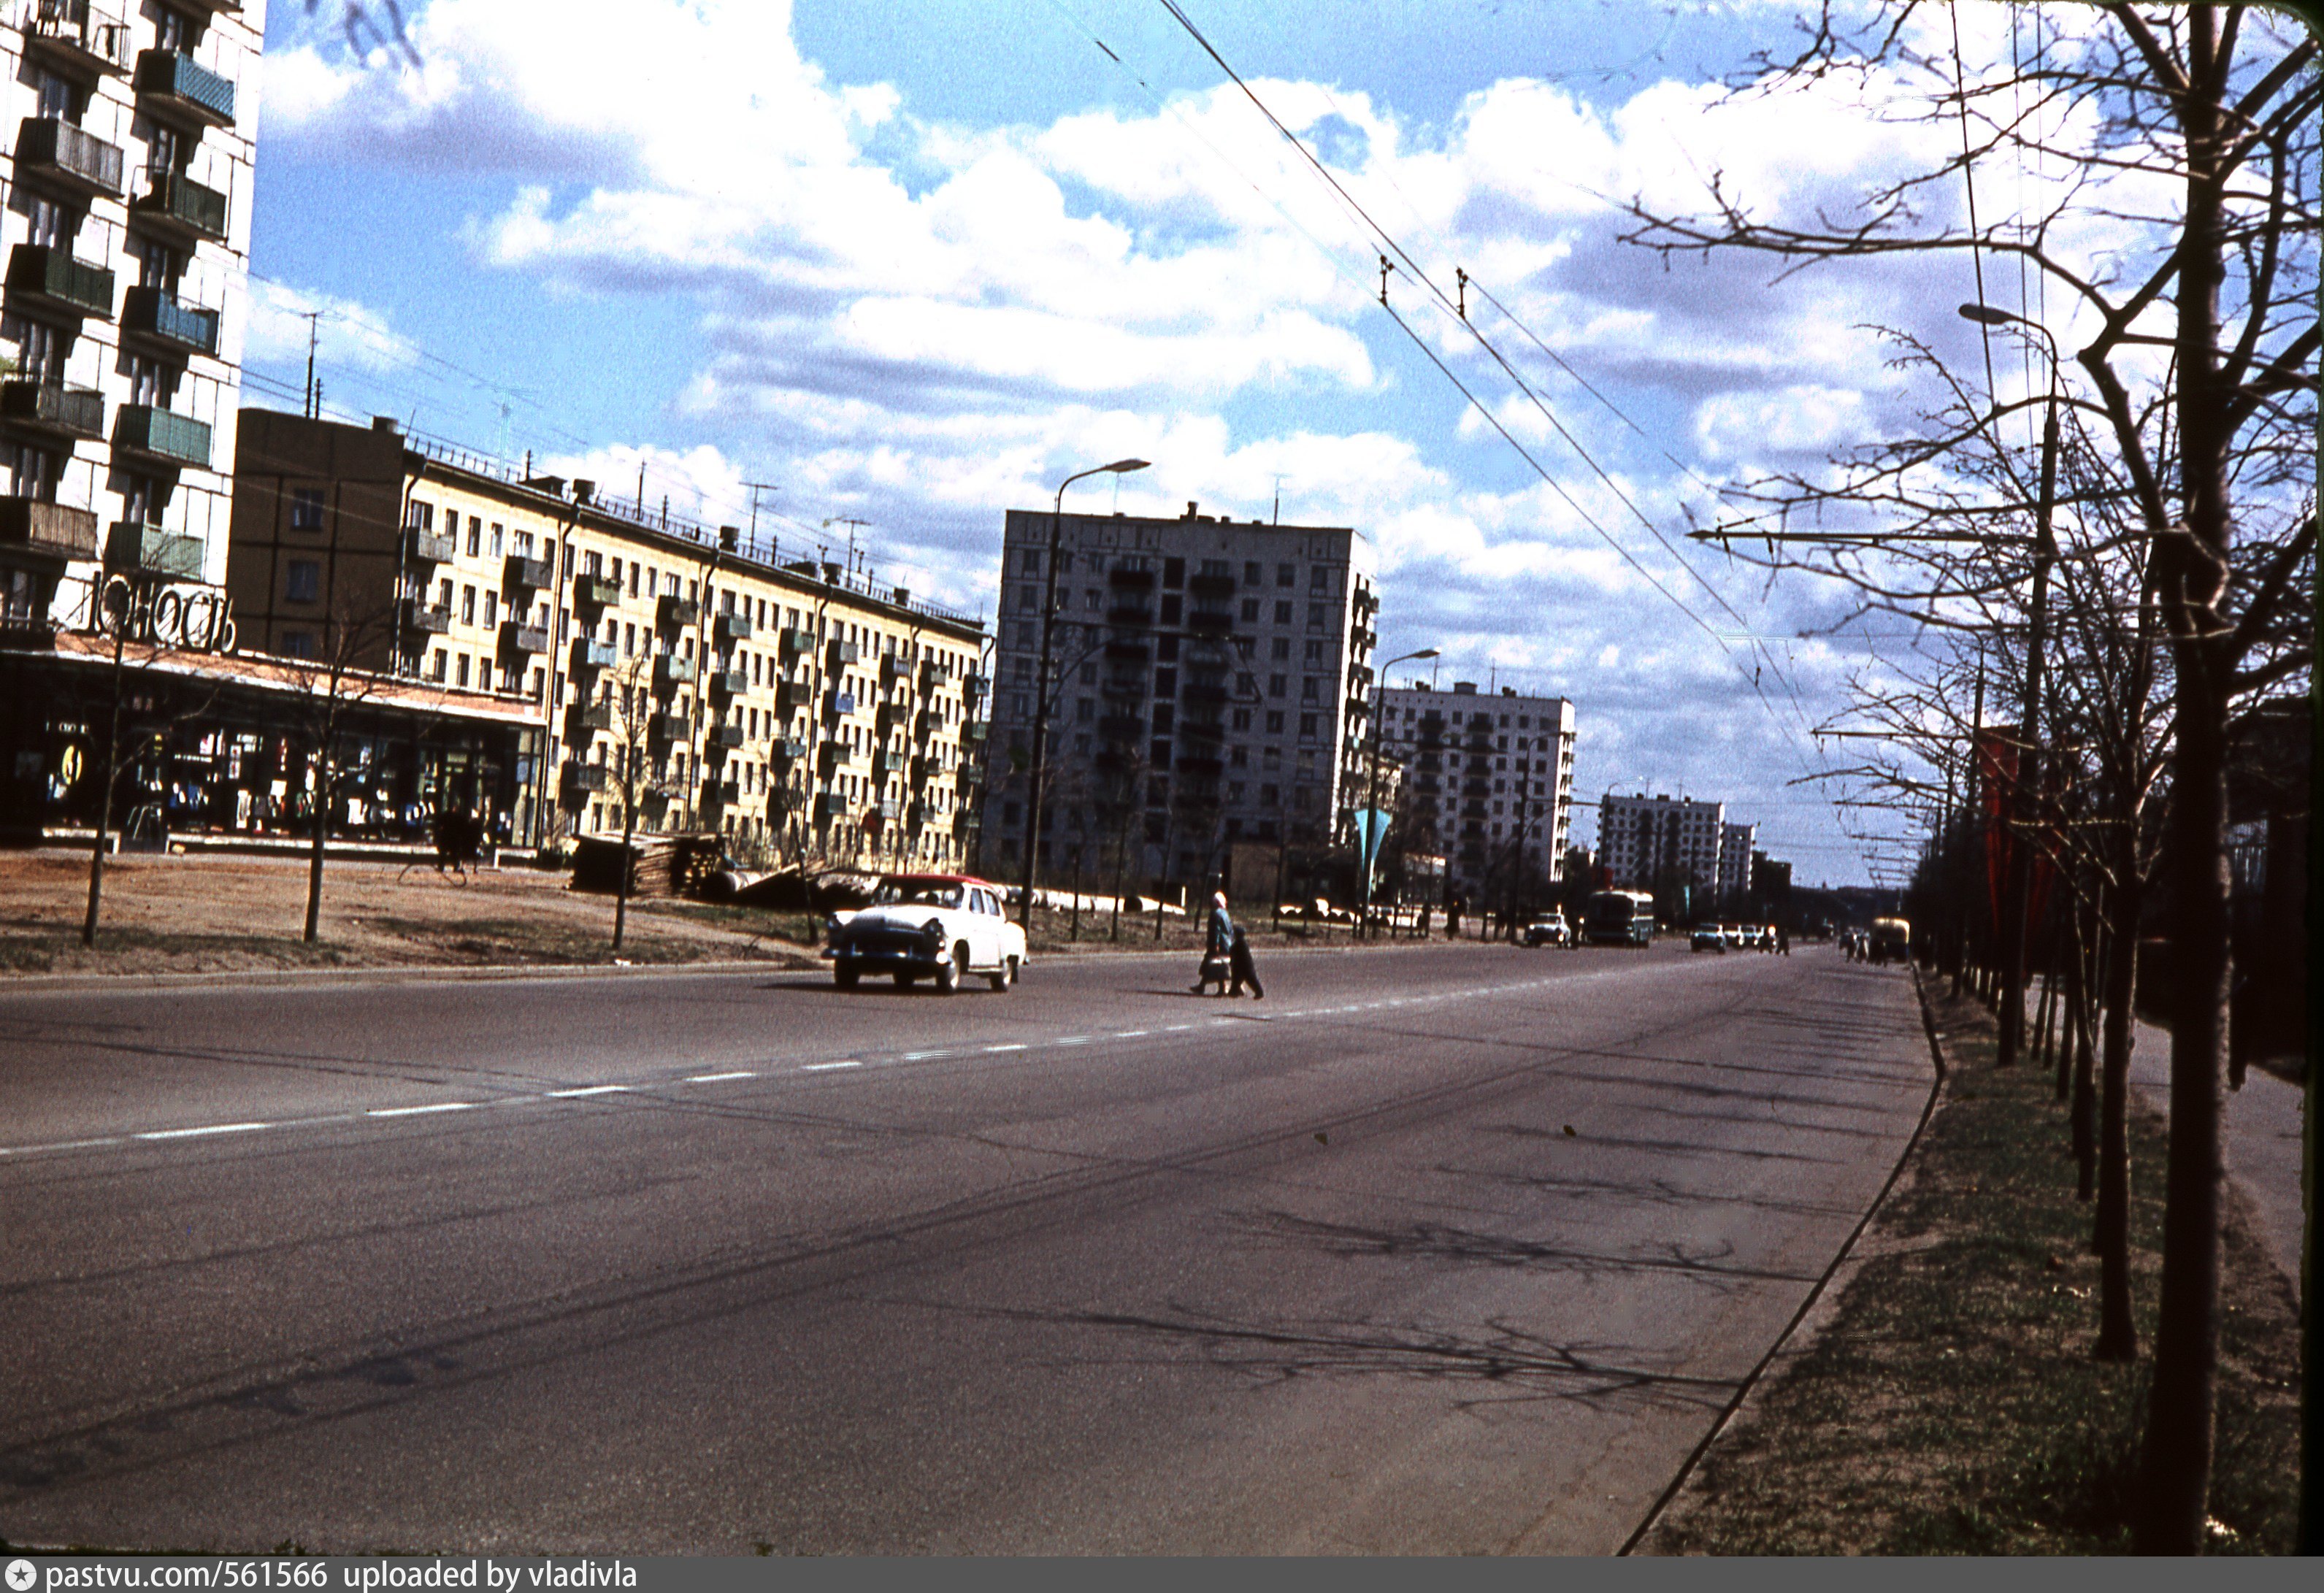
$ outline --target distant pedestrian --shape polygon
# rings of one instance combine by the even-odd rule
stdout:
[[[1432,922],[1432,910],[1428,905],[1424,904],[1420,910],[1417,924],[1417,938],[1425,941],[1430,934]]]
[[[1230,971],[1231,949],[1238,932],[1230,914],[1223,891],[1213,893],[1212,910],[1207,924],[1204,953],[1195,982],[1190,987],[1193,993],[1204,994],[1213,981],[1218,982],[1221,993],[1224,993]]]
[[[1232,982],[1228,993],[1232,996],[1240,996],[1247,983],[1254,999],[1264,999],[1264,991],[1256,971],[1246,933],[1239,926],[1232,931],[1230,957]]]

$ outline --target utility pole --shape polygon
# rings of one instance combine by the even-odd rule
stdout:
[[[303,313],[309,321],[309,345],[306,374],[306,416],[311,419],[319,418],[319,393],[317,384],[316,366],[318,340],[318,317],[322,313],[319,309]]]

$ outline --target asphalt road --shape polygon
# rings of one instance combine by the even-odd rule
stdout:
[[[1605,1552],[1620,1543],[1826,1266],[1896,1160],[1932,1077],[1907,977],[1810,948],[1791,958],[1462,946],[1272,956],[1263,1003],[1191,998],[1186,957],[1050,960],[1010,994],[832,990],[824,979],[750,973],[0,992],[0,1537],[20,1543],[228,1549],[706,1552]]]

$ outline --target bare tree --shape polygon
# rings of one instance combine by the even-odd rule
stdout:
[[[1895,5],[1861,29],[1822,13],[1795,56],[1761,59],[1739,93],[1858,83],[1877,87],[1892,115],[1960,133],[1960,153],[1864,195],[1851,212],[1765,218],[1714,178],[1707,215],[1673,216],[1634,201],[1632,241],[1670,253],[1744,249],[1781,257],[1789,269],[1910,253],[2014,262],[2063,299],[2090,336],[2070,363],[2052,352],[2049,388],[2014,398],[1950,381],[1950,422],[1842,461],[1834,474],[1761,483],[1756,506],[1794,516],[1829,511],[1864,536],[1819,565],[1857,584],[1874,605],[1942,623],[1977,624],[1976,605],[2043,576],[2047,531],[2027,511],[2051,500],[2022,461],[2007,494],[1955,482],[1952,466],[2000,428],[2061,404],[2120,486],[2126,539],[2167,653],[2172,704],[2169,818],[2160,876],[2172,909],[2172,1087],[2162,1306],[2134,1536],[2142,1551],[2194,1552],[2203,1544],[2216,1403],[2220,1262],[2222,1091],[2231,984],[2225,769],[2237,704],[2304,676],[2312,661],[2285,625],[2312,554],[2313,502],[2303,488],[2315,437],[2319,77],[2316,43],[2258,10],[2113,5],[2067,18],[2035,11],[2011,62],[1969,63],[1914,24],[1914,7]],[[1954,220],[1953,189],[1993,167],[2067,173],[2029,214]],[[1931,531],[1941,520],[1995,557],[1934,569],[1864,516],[1868,509]],[[1941,371],[1926,338],[1895,334],[1924,370]],[[2102,217],[2110,236],[2098,250],[2077,242]],[[2021,724],[2027,763],[2040,757],[2037,725]],[[1976,319],[2010,322],[1979,296]],[[2028,670],[2025,702],[2037,704],[2039,675]]]
[[[392,626],[393,607],[389,605],[358,612],[336,600],[326,612],[319,633],[318,661],[313,667],[286,660],[285,668],[296,672],[293,718],[301,722],[310,753],[309,788],[312,806],[307,894],[301,938],[309,944],[318,942],[329,828],[347,775],[341,751],[350,715],[376,695],[383,684],[382,676],[355,667],[355,659],[374,654]]]
[[[655,656],[642,649],[608,671],[601,688],[608,719],[621,816],[621,843],[612,950],[621,952],[624,943],[628,903],[633,891],[635,839],[646,808],[665,812],[675,789],[665,752],[656,752],[657,744],[687,741],[682,714],[664,707],[653,693]]]

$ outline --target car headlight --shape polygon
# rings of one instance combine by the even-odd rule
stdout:
[[[931,919],[921,927],[920,935],[932,952],[941,947],[945,938],[945,928],[941,919]]]

